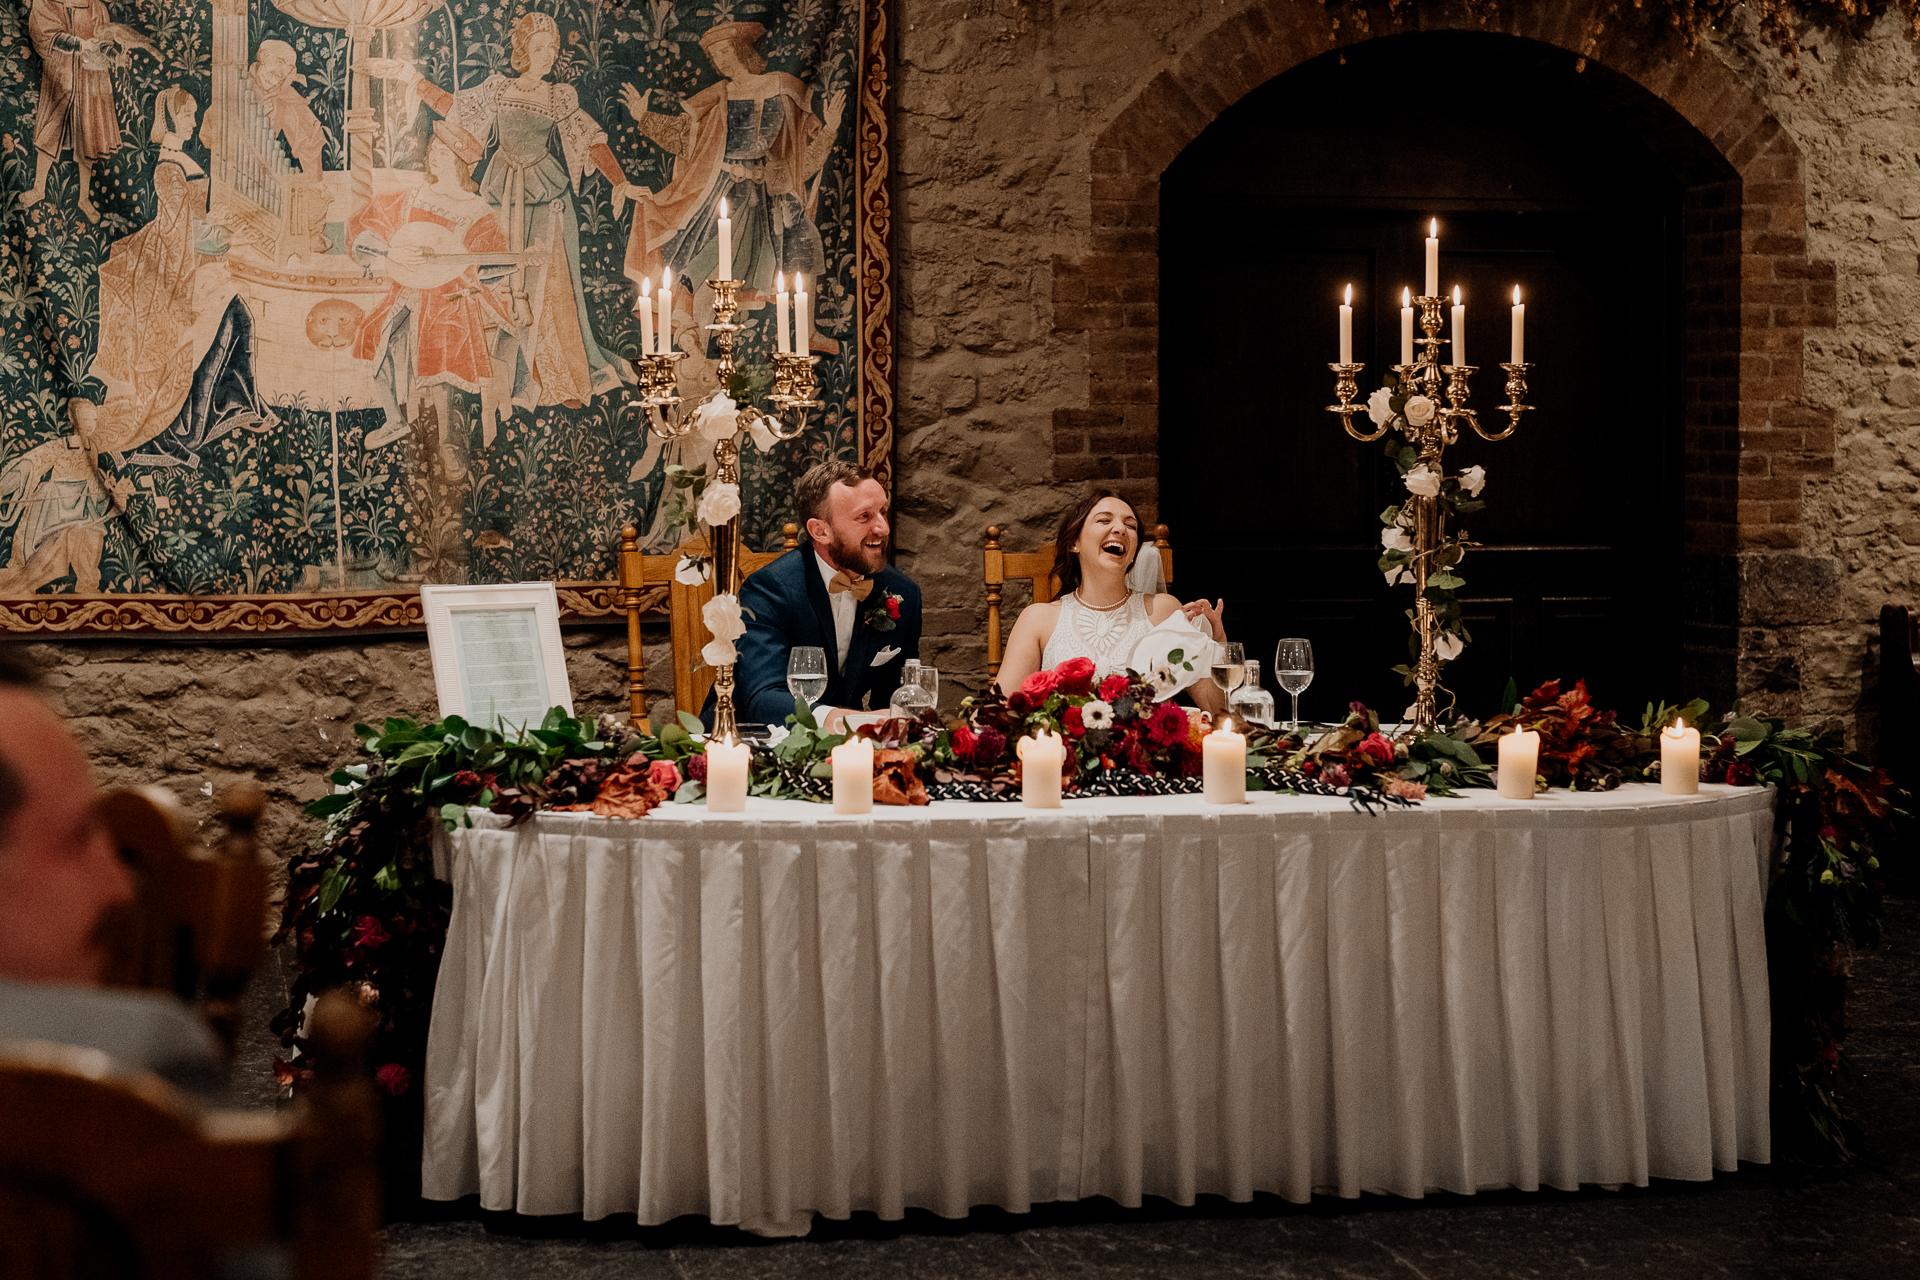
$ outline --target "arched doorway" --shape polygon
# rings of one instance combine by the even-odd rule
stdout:
[[[1329,412],[1339,287],[1355,285],[1355,359],[1367,362],[1363,395],[1397,358],[1400,287],[1418,284],[1425,218],[1442,219],[1442,291],[1464,286],[1476,408],[1496,428],[1512,284],[1527,296],[1532,413],[1512,439],[1490,444],[1470,436],[1448,452],[1449,469],[1485,465],[1488,508],[1465,523],[1482,546],[1462,566],[1474,643],[1445,676],[1466,711],[1492,711],[1505,684],[1585,676],[1605,705],[1627,708],[1686,689],[1728,695],[1732,679],[1686,651],[1727,614],[1710,547],[1689,544],[1688,494],[1702,487],[1687,458],[1689,380],[1711,382],[1716,358],[1738,367],[1738,327],[1713,324],[1710,272],[1689,261],[1730,186],[1737,218],[1739,180],[1731,165],[1648,92],[1561,49],[1505,36],[1449,31],[1374,40],[1300,64],[1230,106],[1168,165],[1160,181],[1160,510],[1178,532],[1183,594],[1227,595],[1233,632],[1267,662],[1281,634],[1313,638],[1320,672],[1302,710],[1327,718],[1356,695],[1394,717],[1410,699],[1390,667],[1406,660],[1408,588],[1388,588],[1377,570],[1381,510],[1405,495],[1380,446],[1353,442]],[[1670,117],[1648,134],[1639,115]]]

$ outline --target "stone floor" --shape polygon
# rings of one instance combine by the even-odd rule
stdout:
[[[1920,1277],[1920,901],[1894,902],[1886,946],[1858,962],[1852,1045],[1860,1071],[1858,1114],[1865,1132],[1855,1161],[1837,1169],[1749,1166],[1705,1184],[1658,1182],[1646,1189],[1436,1196],[1417,1202],[1381,1196],[1296,1206],[1269,1196],[1243,1206],[1208,1197],[1189,1210],[1155,1200],[1132,1212],[1105,1201],[1041,1207],[1028,1216],[981,1210],[960,1223],[917,1212],[897,1224],[858,1214],[849,1224],[821,1220],[805,1241],[769,1242],[695,1221],[642,1230],[623,1222],[518,1219],[455,1205],[447,1221],[398,1223],[386,1230],[387,1280],[439,1277],[835,1277],[840,1280],[870,1277],[1337,1277],[1341,1280],[1543,1278],[1590,1274],[1621,1277]]]

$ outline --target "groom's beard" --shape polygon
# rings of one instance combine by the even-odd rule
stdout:
[[[870,548],[861,542],[842,539],[838,532],[831,529],[826,558],[835,568],[847,573],[862,576],[872,576],[885,567],[887,562],[887,551],[884,543],[878,547]]]

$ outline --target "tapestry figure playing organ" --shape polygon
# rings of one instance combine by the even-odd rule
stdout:
[[[713,387],[712,296],[720,200],[731,208],[734,274],[743,280],[737,354],[748,395],[763,396],[773,342],[774,274],[808,279],[821,408],[801,438],[745,463],[743,521],[750,546],[778,539],[798,472],[828,455],[885,465],[891,442],[885,189],[860,175],[884,150],[854,146],[856,96],[872,136],[884,136],[885,0],[744,0],[712,10],[655,3],[377,0],[29,0],[0,11],[0,73],[26,92],[0,96],[0,174],[19,206],[0,265],[0,467],[0,621],[7,629],[189,627],[208,612],[138,601],[210,596],[302,600],[277,613],[297,627],[330,625],[420,581],[560,581],[587,617],[618,607],[608,580],[618,529],[634,523],[664,552],[681,536],[669,469],[680,453],[651,436],[635,408],[639,277],[677,281],[669,343],[683,355],[681,394],[697,399]]]

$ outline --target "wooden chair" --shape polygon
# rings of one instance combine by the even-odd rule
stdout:
[[[133,900],[113,913],[105,927],[104,984],[171,993],[198,1007],[231,1053],[239,1027],[242,997],[249,978],[265,957],[270,870],[259,856],[255,832],[266,802],[259,788],[244,784],[222,793],[219,810],[229,832],[213,850],[201,845],[191,820],[171,793],[152,786],[113,791],[102,799],[103,820],[137,880]]]
[[[986,531],[984,562],[984,579],[987,607],[988,674],[990,682],[996,679],[1002,662],[1004,641],[1001,622],[1002,588],[1007,581],[1027,581],[1032,587],[1032,602],[1043,603],[1056,599],[1061,584],[1053,573],[1054,553],[1051,547],[1035,552],[1006,552],[999,546],[1000,526],[990,526]],[[1153,545],[1159,550],[1162,564],[1162,578],[1171,583],[1173,572],[1167,525],[1159,524],[1153,527]]]
[[[342,993],[330,992],[320,999],[309,1025],[314,1076],[293,1108],[278,1112],[200,1112],[156,1076],[117,1067],[101,1051],[40,1042],[0,1043],[0,1275],[50,1278],[138,1276],[148,1280],[216,1276],[237,1252],[278,1247],[290,1252],[294,1275],[302,1280],[364,1280],[375,1273],[379,1201],[375,1165],[378,1102],[364,1062],[373,1017]]]
[[[1883,605],[1880,617],[1880,655],[1877,704],[1878,763],[1886,769],[1896,783],[1911,793],[1920,794],[1920,747],[1909,728],[1920,719],[1920,617],[1909,606]],[[1915,833],[1920,830],[1920,820],[1911,815],[1898,823],[1903,838],[1894,842],[1895,858],[1881,854],[1889,882],[1910,890],[1920,878],[1920,867],[1908,851],[1915,848]]]
[[[638,530],[630,525],[623,530],[619,555],[622,602],[628,621],[630,723],[642,732],[652,732],[646,705],[646,689],[640,618],[643,594],[650,585],[667,585],[676,708],[697,715],[716,679],[711,668],[696,668],[700,651],[711,638],[701,614],[714,592],[712,579],[695,587],[674,581],[674,570],[680,558],[687,555],[710,556],[710,543],[703,533],[687,540],[671,555],[645,555],[638,548]],[[741,579],[799,546],[797,524],[784,524],[782,549],[772,552],[741,551]]]

